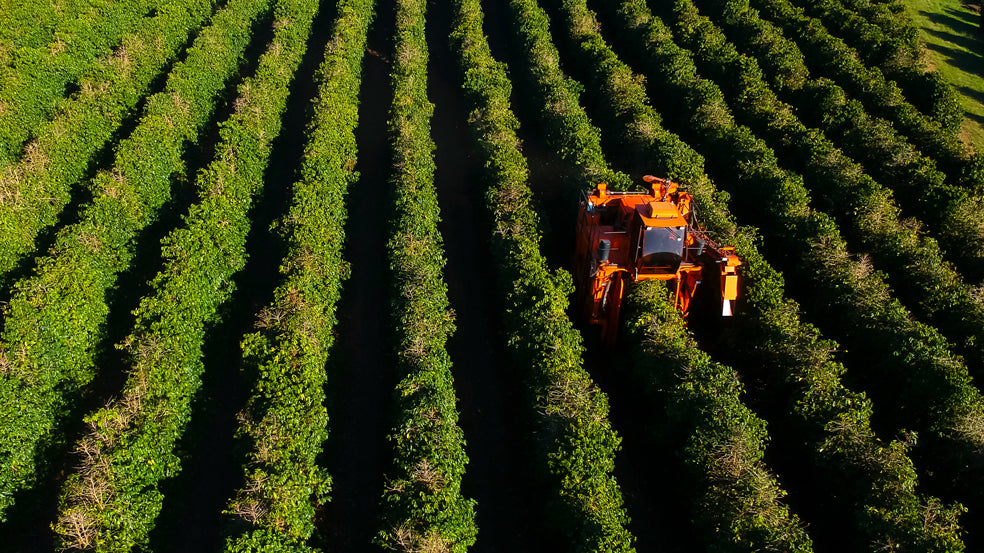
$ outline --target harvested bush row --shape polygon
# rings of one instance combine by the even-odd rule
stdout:
[[[54,527],[65,549],[126,552],[145,545],[165,500],[159,485],[180,472],[182,460],[174,450],[192,415],[192,402],[199,388],[204,367],[202,348],[209,328],[219,321],[219,309],[233,292],[233,275],[246,265],[245,242],[251,226],[249,210],[262,183],[273,140],[277,138],[292,79],[306,49],[311,24],[319,3],[315,0],[278,0],[274,15],[274,38],[260,59],[256,73],[241,84],[235,111],[221,126],[217,157],[198,177],[196,186],[201,202],[191,207],[183,226],[171,232],[162,243],[164,267],[151,283],[151,291],[135,311],[136,327],[120,346],[129,356],[129,377],[120,398],[84,419],[92,430],[75,446],[80,465],[62,486],[61,512]]]
[[[554,490],[552,514],[572,541],[565,549],[576,551],[634,552],[620,489],[612,474],[619,440],[608,420],[607,397],[597,389],[582,365],[580,336],[565,313],[573,282],[568,272],[549,273],[540,250],[539,220],[530,205],[527,163],[519,148],[518,123],[509,105],[511,86],[503,65],[492,58],[482,27],[482,13],[478,0],[456,0],[453,4],[456,11],[452,40],[453,50],[460,53],[466,98],[472,109],[468,122],[476,139],[489,187],[486,197],[494,231],[492,244],[503,298],[507,347],[514,362],[525,368],[537,418],[539,448],[550,487]]]
[[[104,334],[110,291],[115,288],[117,276],[129,267],[136,253],[138,233],[154,221],[159,210],[170,200],[172,178],[186,170],[182,155],[186,144],[195,140],[216,107],[227,82],[237,70],[251,35],[251,23],[269,0],[232,0],[195,42],[183,62],[172,70],[164,91],[149,98],[139,126],[118,146],[113,170],[100,172],[89,184],[94,199],[82,209],[78,223],[60,229],[50,254],[39,260],[34,275],[18,282],[4,311],[5,319],[0,351],[0,422],[0,515],[11,505],[13,492],[32,485],[37,477],[37,462],[49,458],[44,450],[57,444],[60,423],[95,373],[94,360]]]
[[[394,396],[397,407],[397,421],[388,438],[394,449],[394,461],[383,496],[383,524],[375,542],[389,550],[435,550],[463,553],[476,541],[475,502],[461,494],[461,482],[468,461],[460,428],[450,358],[445,345],[455,329],[443,275],[445,263],[443,241],[439,232],[440,210],[434,181],[435,165],[430,128],[433,106],[427,99],[427,73],[428,53],[425,31],[426,0],[401,0],[397,3],[395,44],[391,77],[394,94],[389,123],[393,173],[391,178],[393,206],[388,245],[391,279],[391,310],[399,379]]]
[[[250,443],[243,485],[230,500],[226,512],[231,516],[226,551],[243,553],[263,550],[316,551],[305,544],[314,532],[315,509],[327,499],[332,479],[316,460],[329,431],[325,405],[326,363],[333,344],[337,303],[349,268],[341,257],[346,217],[345,198],[349,185],[357,181],[355,129],[358,125],[362,64],[375,5],[374,0],[343,0],[338,3],[336,20],[317,75],[318,93],[308,131],[299,181],[293,184],[291,205],[280,226],[288,248],[280,269],[283,279],[274,292],[274,301],[259,313],[256,331],[243,339],[244,367],[257,375],[245,412],[245,421],[237,433]]]
[[[709,550],[720,551],[774,550],[779,551],[812,551],[812,542],[798,519],[780,500],[787,494],[763,463],[764,448],[768,440],[765,422],[750,411],[742,401],[743,387],[736,372],[731,368],[712,361],[708,355],[698,349],[671,297],[664,281],[644,281],[636,284],[627,298],[625,324],[632,358],[631,369],[653,403],[665,406],[666,440],[682,457],[695,485],[692,512],[699,513],[695,521],[702,535],[708,536]]]

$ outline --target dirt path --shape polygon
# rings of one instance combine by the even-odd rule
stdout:
[[[361,552],[378,550],[369,544],[378,529],[379,502],[384,484],[383,476],[392,454],[384,438],[389,430],[391,397],[395,384],[390,355],[390,318],[387,300],[387,273],[386,244],[388,215],[379,208],[386,203],[388,170],[387,114],[392,97],[386,57],[391,50],[394,16],[393,1],[380,1],[377,6],[377,17],[370,32],[364,65],[359,122],[356,134],[361,179],[351,187],[347,198],[348,216],[344,257],[351,265],[351,276],[345,283],[339,304],[335,356],[329,363],[329,397],[335,401],[329,408],[331,437],[326,447],[324,463],[333,479],[332,499],[318,515],[318,528],[327,552]]]
[[[464,430],[470,462],[463,480],[463,493],[477,500],[478,541],[471,550],[481,552],[550,550],[543,529],[543,502],[532,477],[531,430],[522,410],[525,395],[518,372],[501,351],[498,323],[502,305],[498,304],[484,201],[485,186],[479,178],[479,168],[466,124],[467,111],[461,91],[457,57],[449,49],[448,38],[451,27],[451,5],[432,4],[428,14],[427,36],[430,56],[428,96],[435,105],[431,134],[436,143],[437,181],[442,217],[441,229],[448,261],[445,272],[451,304],[456,313],[457,330],[447,346],[454,365],[455,386],[459,399],[460,425]]]

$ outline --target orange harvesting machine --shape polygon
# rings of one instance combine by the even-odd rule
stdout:
[[[583,310],[583,318],[591,324],[600,325],[602,339],[608,346],[613,346],[617,332],[621,302],[627,287],[633,282],[651,279],[672,281],[675,292],[675,306],[686,316],[698,285],[705,280],[718,278],[722,316],[732,316],[740,287],[736,268],[742,264],[732,247],[722,247],[715,243],[697,223],[691,195],[680,190],[677,183],[648,175],[643,178],[652,188],[647,192],[608,192],[606,183],[600,183],[590,195],[583,195],[577,219],[577,239],[574,270],[577,290]]]

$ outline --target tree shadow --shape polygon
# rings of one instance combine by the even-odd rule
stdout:
[[[946,9],[943,13],[935,12],[930,12],[922,10],[918,13],[933,23],[947,27],[953,33],[943,33],[947,36],[954,36],[967,35],[974,36],[979,30],[979,19],[973,14],[965,11],[950,9]]]
[[[959,85],[954,85],[954,89],[960,94],[972,99],[975,101],[984,105],[984,91],[973,88],[967,86]]]
[[[980,54],[968,51],[940,45],[927,44],[927,48],[944,56],[947,63],[956,68],[969,74],[984,78],[984,60]]]
[[[965,0],[960,1],[964,9],[969,11],[962,12],[964,16],[964,18],[972,23],[978,21],[981,5],[980,1],[977,2]]]
[[[939,38],[949,43],[960,47],[972,52],[981,52],[984,42],[975,36],[964,36],[944,31],[926,29],[925,32],[931,35]],[[927,43],[927,48],[934,49],[938,47],[947,47],[945,46],[935,45]]]
[[[982,41],[975,37],[965,36],[944,31],[929,29],[925,29],[926,33],[939,38],[946,42],[960,47],[972,52],[977,52],[981,50],[982,45]],[[934,49],[939,45],[927,44],[927,48]]]
[[[965,118],[978,124],[979,125],[984,126],[984,116],[969,112],[965,112],[964,115]]]
[[[954,89],[960,94],[969,98],[979,104],[984,105],[984,91],[978,90],[970,87],[959,85],[954,85]],[[972,121],[984,127],[984,115],[969,112],[965,110],[964,113],[964,117],[968,120]]]

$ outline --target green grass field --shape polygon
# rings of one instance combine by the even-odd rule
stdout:
[[[964,3],[960,0],[905,0],[910,12],[921,29],[923,38],[926,43],[929,62],[945,75],[962,97],[962,104],[966,112],[966,119],[963,130],[964,138],[975,145],[978,151],[984,151],[984,58],[984,34],[979,26],[980,18],[977,4]]]

